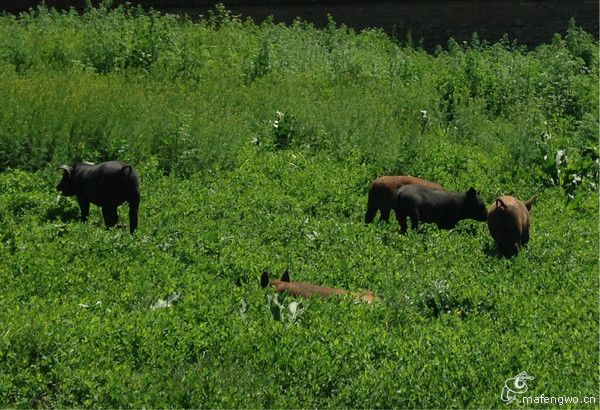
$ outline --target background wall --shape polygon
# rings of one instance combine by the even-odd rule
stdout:
[[[481,37],[492,41],[498,40],[506,32],[511,39],[518,39],[520,43],[532,45],[550,41],[554,33],[565,31],[570,18],[575,18],[578,25],[598,37],[599,2],[595,0],[563,1],[559,0],[463,0],[352,1],[316,1],[312,0],[298,1],[247,1],[233,0],[224,2],[226,7],[234,13],[260,21],[272,14],[274,21],[291,22],[296,16],[320,26],[326,23],[328,14],[332,15],[335,21],[357,29],[368,27],[380,27],[404,40],[409,30],[415,43],[422,39],[425,47],[430,48],[437,44],[444,44],[450,36],[460,40],[469,40],[474,31]],[[134,0],[130,2],[172,13],[185,13],[192,17],[205,14],[214,7],[215,1],[195,0]],[[40,1],[30,0],[1,0],[0,10],[18,12],[35,6]],[[69,7],[84,8],[85,0],[46,0],[49,6],[64,8]]]

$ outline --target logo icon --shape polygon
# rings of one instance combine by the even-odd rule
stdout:
[[[525,393],[528,389],[527,380],[532,380],[535,378],[529,375],[525,372],[521,372],[514,377],[506,380],[501,395],[501,400],[508,404],[510,404],[518,400],[517,396]]]

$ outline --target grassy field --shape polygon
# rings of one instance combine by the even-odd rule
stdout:
[[[507,39],[497,44],[449,42],[432,54],[401,44],[379,31],[355,32],[332,22],[323,30],[299,21],[290,26],[237,20],[221,7],[199,22],[128,9],[97,8],[80,15],[41,9],[21,16],[0,16],[0,407],[103,407],[304,408],[505,407],[500,397],[505,381],[523,371],[533,376],[527,396],[599,396],[598,175],[598,41],[572,24],[567,35],[530,51]],[[531,244],[510,261],[499,256],[485,223],[465,220],[450,232],[428,225],[400,236],[398,223],[363,225],[368,184],[382,174],[415,174],[460,192],[475,186],[489,205],[500,194],[539,198],[532,211]],[[101,161],[110,159],[130,161],[141,174],[140,229],[131,237],[125,227],[104,230],[100,209],[92,206],[89,224],[80,223],[76,200],[58,196],[59,164],[82,160]],[[259,279],[263,269],[279,276],[288,266],[292,279],[358,291],[369,288],[383,300],[373,305],[355,304],[351,297],[301,300],[260,288]],[[178,300],[168,308],[156,303],[171,297]],[[127,225],[126,205],[120,211],[122,225]]]

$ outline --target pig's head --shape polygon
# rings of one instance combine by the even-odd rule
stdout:
[[[63,171],[63,176],[56,188],[61,193],[66,196],[73,196],[76,194],[74,189],[72,177],[72,167],[67,165],[59,165],[59,169]]]
[[[281,279],[277,280],[276,279],[272,280],[269,277],[269,272],[265,271],[262,273],[261,280],[261,286],[264,288],[270,285],[271,285],[277,288],[277,285],[283,282],[290,282],[289,272],[287,268],[286,270],[282,276]]]
[[[464,213],[465,217],[479,221],[486,221],[488,213],[487,208],[483,200],[479,195],[475,189],[472,186],[466,193],[464,205]]]

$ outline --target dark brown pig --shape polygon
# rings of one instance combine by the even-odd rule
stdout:
[[[408,176],[382,176],[374,180],[369,187],[367,210],[365,216],[365,223],[371,223],[379,209],[381,216],[381,220],[389,222],[389,216],[390,212],[394,207],[394,197],[395,193],[400,187],[413,184],[425,186],[432,189],[443,190],[442,186],[436,183],[419,178],[406,175]]]
[[[261,280],[261,286],[265,288],[270,285],[278,292],[287,292],[293,296],[300,296],[308,299],[314,295],[325,298],[334,295],[341,295],[350,294],[358,301],[369,303],[369,304],[379,300],[379,298],[371,292],[367,290],[363,292],[348,292],[347,290],[339,288],[331,288],[312,284],[304,282],[291,282],[290,279],[288,270],[287,269],[279,280],[269,278],[269,272],[265,271],[262,273]]]
[[[513,196],[505,195],[496,199],[488,214],[487,221],[489,230],[503,256],[508,258],[519,253],[521,246],[527,244],[530,236],[529,232],[531,220],[530,215],[531,208],[536,199],[534,196],[527,201],[523,202]]]

